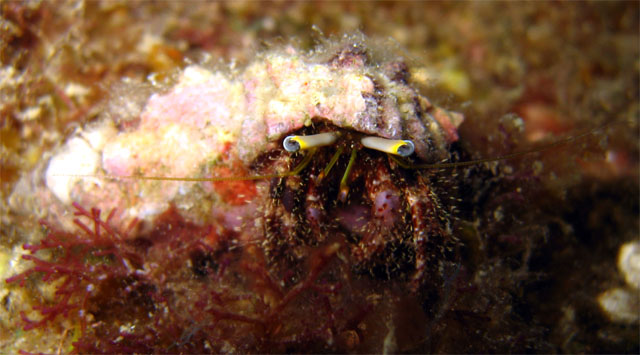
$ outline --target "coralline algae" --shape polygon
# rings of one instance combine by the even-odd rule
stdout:
[[[291,47],[262,53],[242,70],[234,74],[211,70],[201,65],[190,65],[177,75],[177,83],[165,91],[151,94],[137,117],[125,118],[112,114],[86,128],[78,130],[49,160],[43,178],[37,174],[19,185],[12,199],[14,208],[30,205],[24,199],[34,198],[53,215],[62,214],[74,201],[106,211],[116,209],[115,222],[149,219],[163,212],[172,204],[196,220],[208,220],[217,209],[222,216],[235,206],[249,202],[253,198],[254,182],[244,184],[249,193],[239,197],[228,188],[241,182],[218,184],[169,181],[149,181],[116,177],[133,176],[199,177],[226,175],[252,176],[251,165],[260,154],[279,148],[284,135],[321,119],[339,127],[387,138],[414,140],[417,156],[424,161],[433,161],[447,157],[447,145],[457,139],[456,127],[462,122],[462,115],[437,108],[406,83],[407,69],[402,56],[391,56],[362,38],[349,37],[338,43],[327,44],[310,53],[303,53]],[[112,105],[124,105],[122,97]],[[111,107],[110,112],[118,112],[121,107]],[[236,197],[230,202],[229,194]]]

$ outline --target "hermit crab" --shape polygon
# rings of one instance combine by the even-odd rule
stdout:
[[[149,221],[173,204],[189,219],[200,222],[219,221],[220,228],[242,235],[261,236],[272,261],[291,267],[296,261],[296,247],[307,245],[316,246],[337,235],[345,236],[361,270],[374,270],[389,277],[397,271],[421,281],[427,266],[436,267],[438,257],[450,248],[448,212],[428,173],[415,168],[426,162],[437,162],[448,157],[448,146],[457,140],[456,129],[463,119],[462,115],[437,107],[408,84],[408,68],[402,56],[390,56],[364,38],[347,37],[308,54],[289,47],[261,54],[241,72],[225,74],[194,65],[186,68],[179,76],[175,85],[153,95],[138,110],[112,106],[101,122],[79,130],[50,160],[42,176],[29,183],[42,184],[38,199],[51,202],[50,214],[61,213],[73,202],[115,211],[113,222],[124,226],[133,220]]]
[[[99,210],[109,211],[109,233],[128,236],[122,255],[141,253],[117,275],[125,295],[141,284],[150,296],[143,311],[160,318],[159,308],[178,309],[195,296],[180,296],[187,284],[214,296],[200,299],[195,307],[209,310],[214,329],[220,320],[231,322],[237,351],[267,351],[276,339],[290,343],[307,337],[324,339],[323,349],[347,351],[363,339],[363,323],[374,329],[386,327],[389,339],[394,339],[393,319],[376,319],[406,301],[403,291],[409,289],[413,304],[419,303],[427,317],[435,319],[453,274],[458,270],[460,242],[453,232],[456,181],[449,172],[441,175],[437,169],[484,162],[442,163],[450,157],[449,147],[458,139],[457,130],[464,116],[435,105],[411,86],[406,58],[361,37],[348,36],[339,41],[327,43],[308,53],[289,47],[263,53],[245,67],[221,73],[197,64],[186,67],[171,84],[135,104],[110,106],[102,120],[79,130],[32,176],[20,182],[11,200],[13,209],[39,210],[33,206],[48,205],[43,216],[49,227],[70,231],[91,232],[66,214],[73,204],[85,216],[93,216],[98,236]],[[173,262],[174,245],[164,248],[174,229],[200,236],[201,230],[183,221],[207,227],[201,241],[177,244],[175,255],[185,250],[187,262]],[[191,278],[177,278],[174,268],[192,270],[198,280],[209,274],[213,281],[195,286]],[[308,328],[302,313],[311,310],[324,320]],[[169,210],[178,214],[169,224],[155,221]],[[357,304],[367,304],[358,315],[346,317]],[[314,295],[307,300],[297,299],[306,289]],[[364,315],[370,308],[378,311],[367,322]],[[157,334],[160,320],[146,325]],[[249,341],[260,344],[251,349],[239,347]],[[361,350],[371,352],[382,348],[368,345]],[[79,206],[94,206],[94,211],[80,210]],[[332,348],[340,338],[346,346]],[[150,238],[161,229],[162,238]],[[218,353],[230,349],[209,347]],[[381,294],[394,296],[380,301]],[[208,332],[201,335],[211,343]]]

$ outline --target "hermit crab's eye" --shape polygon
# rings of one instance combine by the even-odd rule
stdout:
[[[415,148],[413,142],[409,140],[393,140],[377,137],[369,136],[361,139],[362,146],[372,149],[399,156],[406,157],[412,154]]]
[[[338,133],[334,132],[328,132],[314,135],[300,136],[294,136],[296,135],[289,136],[284,139],[283,144],[284,149],[290,152],[296,152],[300,150],[304,150],[317,147],[329,145],[334,143],[338,137]]]

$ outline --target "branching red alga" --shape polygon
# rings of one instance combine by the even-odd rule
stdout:
[[[111,226],[110,215],[103,219],[98,209],[86,209],[75,203],[75,222],[79,232],[65,232],[42,221],[49,233],[36,245],[23,245],[30,254],[22,256],[34,264],[31,268],[4,281],[24,287],[33,282],[51,284],[55,289],[52,300],[32,308],[40,316],[34,320],[21,312],[24,330],[46,327],[67,318],[79,326],[81,333],[73,344],[75,352],[229,352],[257,352],[356,349],[367,341],[361,326],[375,307],[370,300],[373,291],[351,275],[348,260],[341,252],[345,242],[338,239],[308,250],[300,266],[304,269],[301,278],[291,281],[291,274],[270,266],[258,243],[237,246],[238,235],[212,226],[202,226],[186,221],[173,208],[158,217],[152,226],[132,226],[127,233],[120,234]]]

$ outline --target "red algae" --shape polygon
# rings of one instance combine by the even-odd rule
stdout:
[[[282,273],[267,264],[263,251],[254,244],[235,249],[230,238],[221,235],[211,241],[212,227],[186,222],[173,208],[158,217],[151,231],[138,236],[118,234],[111,226],[109,216],[103,219],[98,209],[86,210],[75,203],[74,222],[82,232],[77,234],[65,232],[50,227],[46,237],[37,244],[23,246],[31,253],[22,257],[34,264],[31,268],[6,280],[24,287],[35,280],[54,285],[55,293],[48,303],[32,307],[39,317],[34,320],[21,313],[24,330],[46,327],[59,318],[67,319],[78,326],[74,350],[81,353],[108,352],[273,352],[326,350],[331,351],[373,351],[383,345],[377,337],[393,331],[387,313],[390,308],[402,307],[407,301],[400,301],[402,292],[389,289],[380,293],[380,287],[350,275],[349,257],[344,252],[346,242],[337,239],[310,252],[304,267],[295,274]],[[52,256],[48,259],[38,256],[48,251]],[[382,316],[387,324],[376,324]]]
[[[247,203],[253,199],[257,194],[255,183],[245,180],[235,181],[213,182],[210,183],[213,188],[220,196],[223,201],[233,206],[242,205]],[[221,178],[230,177],[247,176],[248,172],[237,164],[236,167],[232,168],[225,167],[223,166],[212,169],[212,176]],[[209,183],[204,182],[208,185]]]

